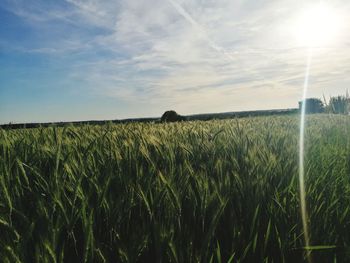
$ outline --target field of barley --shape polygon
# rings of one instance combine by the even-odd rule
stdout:
[[[306,256],[309,252],[314,262],[350,262],[350,118],[346,116],[326,115],[308,115],[306,129],[305,168],[306,197],[310,238],[310,247],[305,247],[300,209],[298,171],[299,116],[285,116],[255,117],[229,120],[197,121],[165,124],[151,123],[112,124],[100,126],[89,125],[60,128],[55,127],[17,130],[0,130],[0,262],[237,262],[306,262]]]

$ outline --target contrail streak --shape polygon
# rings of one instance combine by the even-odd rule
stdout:
[[[210,47],[217,51],[221,53],[225,56],[230,60],[234,61],[235,60],[233,56],[227,52],[224,48],[215,43],[208,35],[205,29],[194,19],[193,18],[182,6],[173,0],[168,0],[171,4],[181,16],[182,16],[195,28],[204,36],[208,43]]]
[[[251,77],[255,77],[257,79],[254,81],[258,81],[261,83],[266,84],[270,84],[274,85],[276,83],[274,83],[269,80],[268,80],[262,75],[253,70],[245,68],[242,62],[238,57],[235,57],[229,52],[224,48],[219,45],[214,41],[210,38],[207,32],[204,27],[199,24],[184,8],[174,0],[168,0],[168,1],[180,15],[194,27],[206,40],[208,44],[212,49],[221,54],[227,59],[232,62],[234,62],[240,64],[240,70],[245,73],[250,74]]]

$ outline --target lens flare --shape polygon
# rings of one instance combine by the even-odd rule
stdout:
[[[306,202],[305,179],[304,181],[305,174],[305,170],[304,161],[305,157],[304,155],[305,151],[304,147],[305,131],[306,107],[306,100],[309,83],[310,70],[311,66],[312,58],[312,49],[309,49],[307,57],[307,63],[306,67],[305,78],[303,88],[302,103],[300,123],[299,149],[299,184],[300,200],[302,220],[303,230],[304,232],[305,246],[308,247],[310,246],[310,243],[308,227],[308,218],[306,206]],[[308,262],[311,262],[310,252],[307,252]]]

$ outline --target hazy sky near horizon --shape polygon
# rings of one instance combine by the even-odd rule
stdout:
[[[297,107],[297,103],[301,96],[307,56],[309,48],[299,43],[295,33],[297,20],[303,10],[321,1],[291,0],[1,0],[0,5],[0,123],[62,121],[159,116],[166,110],[172,109],[184,114]],[[342,17],[341,30],[329,45],[314,49],[312,62],[309,95],[318,97],[343,94],[350,88],[350,1],[344,0],[324,1],[330,4],[337,16]]]

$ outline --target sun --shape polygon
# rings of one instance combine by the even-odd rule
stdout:
[[[300,15],[297,20],[295,31],[297,39],[299,45],[310,47],[323,47],[331,44],[335,42],[337,37],[338,37],[341,26],[341,21],[340,17],[339,12],[330,6],[323,4],[318,4],[318,5],[309,7],[304,10]]]

